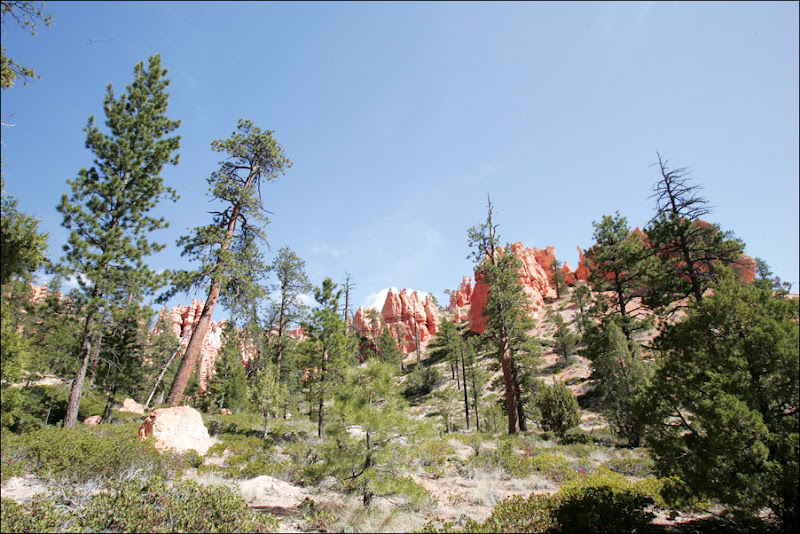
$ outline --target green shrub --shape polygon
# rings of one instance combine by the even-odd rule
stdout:
[[[559,443],[563,445],[570,445],[577,444],[588,445],[594,443],[594,441],[590,435],[582,431],[577,432],[569,433],[559,440]]]
[[[224,434],[237,434],[255,437],[263,436],[264,420],[260,415],[249,413],[239,413],[230,415],[214,415],[202,414],[203,420],[211,435]]]
[[[44,478],[63,479],[75,483],[97,478],[112,479],[126,472],[139,471],[143,473],[168,477],[181,467],[180,456],[167,453],[162,454],[155,450],[153,439],[141,440],[138,436],[138,423],[125,425],[102,425],[95,427],[83,426],[73,430],[54,427],[46,427],[2,442],[4,464],[7,458],[26,461],[29,472]]]
[[[638,532],[655,516],[647,508],[656,503],[647,488],[630,482],[621,475],[604,470],[600,470],[585,478],[577,479],[565,484],[555,497],[560,501],[555,516],[562,532]]]
[[[609,459],[602,467],[614,472],[627,476],[634,477],[645,477],[653,474],[654,470],[654,462],[649,458],[635,457],[627,451],[623,451],[623,455]]]
[[[506,499],[500,503],[494,508],[490,517],[483,526],[488,529],[481,532],[545,532],[553,529],[556,525],[553,514],[558,502],[552,496],[532,494],[527,498],[516,496]]]
[[[424,533],[443,533],[448,532],[471,533],[526,532],[549,532],[556,531],[558,526],[554,517],[554,513],[557,507],[557,500],[551,496],[531,494],[528,498],[520,496],[513,496],[502,501],[494,508],[489,519],[482,523],[461,515],[462,527],[450,522],[446,522],[437,527],[433,522],[429,522],[415,532]]]
[[[53,501],[45,499],[40,495],[35,497],[29,506],[21,505],[9,499],[0,499],[0,530],[4,533],[27,532],[55,532],[61,530],[68,521],[70,514],[62,509],[56,507]]]
[[[423,396],[428,394],[440,384],[443,380],[442,376],[438,368],[434,367],[419,367],[414,369],[407,377],[403,394],[406,398],[411,399]]]
[[[39,498],[28,507],[3,499],[2,504],[2,532],[58,531],[123,532],[274,532],[278,527],[278,522],[272,515],[252,512],[239,494],[224,485],[203,486],[191,481],[179,481],[170,486],[163,478],[154,477],[146,481],[115,481],[105,492],[97,493],[85,506],[70,510],[56,507],[56,503]]]
[[[551,387],[543,386],[535,401],[541,415],[540,422],[543,429],[556,434],[563,438],[567,430],[578,425],[581,421],[578,403],[573,393],[561,382],[557,382]]]
[[[444,475],[444,471],[448,458],[455,455],[455,450],[442,439],[438,439],[425,442],[421,444],[416,452],[423,468],[426,473],[434,478],[438,478]]]
[[[630,483],[623,476],[607,471],[601,471],[584,478],[578,478],[565,484],[559,492],[552,496],[531,494],[528,498],[516,496],[504,500],[494,508],[489,519],[482,523],[462,517],[463,527],[450,522],[437,526],[432,522],[427,523],[418,532],[430,533],[447,532],[480,533],[503,532],[638,532],[655,516],[646,509],[654,503],[653,492],[657,493],[659,485],[657,481],[642,483]]]

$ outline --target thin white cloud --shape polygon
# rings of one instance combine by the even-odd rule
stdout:
[[[325,243],[322,245],[315,245],[312,249],[312,254],[328,254],[334,257],[338,257],[344,254],[344,251],[342,251]]]

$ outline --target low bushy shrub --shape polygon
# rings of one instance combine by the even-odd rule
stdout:
[[[162,478],[154,477],[146,481],[119,481],[112,483],[106,491],[98,493],[84,506],[77,509],[58,508],[54,502],[39,498],[30,506],[19,505],[6,499],[2,501],[2,532],[58,531],[125,532],[275,532],[279,524],[272,515],[252,512],[239,494],[224,485],[203,486],[191,481],[176,481],[172,486]]]
[[[168,477],[182,467],[180,455],[162,454],[155,449],[153,439],[141,440],[138,436],[138,423],[132,423],[127,425],[102,425],[95,427],[83,426],[73,430],[54,427],[46,427],[26,434],[18,435],[2,441],[2,456],[5,465],[7,459],[16,459],[16,463],[22,461],[26,463],[26,471],[45,479],[50,478],[78,483],[96,478],[111,479],[126,471],[140,470],[153,475]]]
[[[54,502],[44,498],[40,495],[35,497],[29,506],[18,504],[12,500],[3,498],[0,502],[0,530],[4,533],[27,532],[54,532],[66,530],[65,526],[70,523],[70,514],[62,508],[57,508]]]
[[[230,415],[212,415],[204,414],[202,415],[204,423],[209,430],[210,435],[227,434],[238,434],[246,436],[256,437],[263,436],[264,420],[260,415],[249,413],[238,413]]]
[[[436,439],[422,443],[415,452],[424,471],[433,478],[439,478],[444,475],[446,465],[449,457],[455,456],[455,449],[443,439]]]
[[[431,533],[446,532],[480,533],[501,532],[639,532],[655,516],[648,509],[659,501],[653,495],[658,493],[659,483],[654,478],[644,482],[631,483],[620,475],[603,469],[584,477],[579,477],[567,483],[555,495],[539,495],[533,494],[528,497],[516,496],[504,500],[494,508],[489,519],[482,523],[462,517],[463,527],[450,522],[438,526],[432,522],[427,523],[419,532]]]
[[[560,501],[555,516],[561,532],[638,532],[655,516],[647,509],[656,503],[650,494],[647,487],[631,482],[621,475],[604,470],[599,470],[585,478],[576,479],[564,485],[555,497]]]
[[[638,457],[633,455],[627,451],[623,451],[621,455],[610,459],[601,466],[613,472],[628,476],[642,478],[653,474],[654,470],[654,464],[651,458],[645,457]]]
[[[443,380],[442,376],[438,368],[434,367],[420,367],[415,369],[408,375],[405,384],[405,389],[403,394],[406,398],[411,399],[417,398],[428,394],[440,384]]]

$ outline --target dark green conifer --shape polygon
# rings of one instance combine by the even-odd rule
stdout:
[[[57,209],[64,217],[62,225],[70,231],[69,241],[64,247],[65,254],[55,269],[61,274],[75,278],[79,285],[85,308],[81,348],[81,364],[72,386],[64,426],[74,429],[85,378],[92,359],[97,356],[102,336],[102,322],[109,317],[109,305],[122,299],[139,301],[147,293],[157,290],[165,281],[165,276],[157,274],[145,264],[145,258],[164,247],[148,239],[149,232],[167,227],[166,220],[148,215],[162,197],[177,200],[175,190],[165,186],[161,173],[165,164],[178,164],[179,136],[166,137],[180,125],[166,117],[168,95],[165,91],[169,83],[159,55],[150,58],[147,67],[142,61],[134,67],[134,80],[125,93],[117,96],[109,84],[104,104],[108,134],[102,133],[91,116],[85,129],[87,136],[86,145],[95,155],[94,167],[81,170],[76,178],[68,181],[72,190],[71,196],[64,195]]]

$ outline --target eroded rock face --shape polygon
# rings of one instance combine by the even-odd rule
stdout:
[[[148,416],[140,427],[139,434],[142,439],[153,435],[156,439],[156,448],[162,451],[169,449],[180,451],[195,450],[199,455],[204,455],[213,443],[198,411],[188,406],[181,406],[177,407],[156,409]]]
[[[219,322],[211,320],[202,345],[200,357],[198,364],[199,380],[199,386],[202,391],[206,389],[208,380],[214,371],[214,365],[220,348],[222,344],[222,334],[225,324],[224,320]],[[184,347],[188,345],[192,332],[196,326],[206,302],[193,299],[191,305],[187,306],[180,305],[172,308],[167,314],[170,318],[171,328],[176,337],[182,340]],[[243,362],[245,362],[248,352],[243,350]]]
[[[548,296],[553,289],[550,282],[552,274],[552,263],[556,256],[552,246],[544,250],[526,248],[519,242],[511,245],[511,249],[517,256],[521,263],[519,275],[519,281],[528,298],[526,307],[529,314],[534,317],[538,315],[544,307],[544,298]],[[483,315],[489,290],[480,273],[476,273],[476,283],[472,293],[470,309],[467,318],[470,330],[482,334],[486,328],[486,319]],[[548,264],[550,268],[549,273],[539,262],[537,257]],[[505,254],[503,247],[498,247],[498,254]]]
[[[463,307],[469,305],[471,302],[473,287],[473,278],[464,276],[462,282],[457,290],[450,293],[450,303],[447,309],[453,309]]]
[[[585,282],[588,282],[589,269],[586,264],[585,254],[582,248],[579,245],[577,248],[579,255],[579,262],[578,266],[575,270],[576,283],[578,279]]]
[[[433,335],[438,332],[441,318],[430,294],[423,302],[416,291],[409,293],[405,288],[399,292],[390,287],[380,315],[371,314],[366,310],[359,308],[354,316],[352,325],[360,334],[375,339],[386,324],[403,352],[407,354],[417,349],[417,339],[421,351],[425,348]]]

